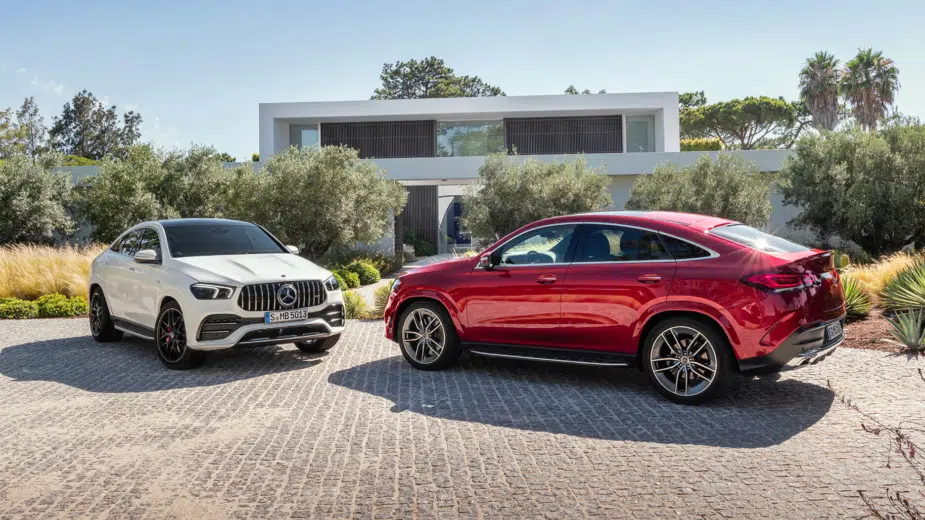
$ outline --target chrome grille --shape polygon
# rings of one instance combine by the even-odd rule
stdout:
[[[311,307],[322,304],[326,299],[326,292],[320,280],[304,281],[280,282],[248,285],[243,287],[239,295],[238,304],[244,311],[275,311]],[[291,307],[283,307],[279,302],[276,295],[282,285],[292,284],[298,293],[296,302]]]

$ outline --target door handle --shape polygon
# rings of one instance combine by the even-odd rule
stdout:
[[[553,274],[544,274],[546,275],[541,275],[536,279],[537,283],[544,284],[551,284],[557,282],[557,276]]]
[[[654,274],[645,274],[639,276],[636,280],[642,283],[657,283],[661,281],[661,276]]]

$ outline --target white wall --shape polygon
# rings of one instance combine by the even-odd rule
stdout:
[[[388,159],[373,159],[376,164],[386,170],[388,178],[403,181],[458,181],[469,182],[477,177],[478,169],[484,163],[485,157],[435,157],[431,158]],[[715,158],[721,152],[655,152],[649,153],[606,154],[585,154],[584,158],[592,168],[601,168],[606,175],[633,175],[652,172],[655,166],[670,162],[682,167],[692,165],[704,154]],[[756,163],[761,171],[779,171],[784,161],[792,152],[788,150],[749,150],[745,151],[723,152],[738,154]],[[573,160],[577,155],[540,155],[539,156],[517,156],[516,160],[523,161],[530,157],[548,162]]]
[[[663,136],[666,151],[679,151],[677,128],[678,122],[678,92],[649,92],[584,95],[505,96],[501,97],[413,99],[403,100],[375,100],[324,102],[267,103],[259,104],[260,154],[265,159],[289,146],[288,124],[307,124],[323,122],[404,120],[461,120],[498,119],[513,117],[622,114],[662,114],[665,130]]]

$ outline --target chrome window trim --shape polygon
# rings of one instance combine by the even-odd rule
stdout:
[[[629,261],[588,262],[548,263],[526,264],[504,264],[504,268],[519,267],[537,267],[570,265],[574,264],[591,265],[633,264],[652,263],[683,262],[709,260],[721,256],[716,251],[685,238],[661,231],[636,225],[608,222],[581,221],[579,222],[561,222],[534,227],[516,235],[502,244],[482,253],[488,254],[525,234],[543,228],[564,225],[597,225],[628,228],[646,231],[670,237],[692,245],[709,252],[711,256],[685,259],[645,260]],[[475,270],[484,270],[480,265],[476,264]]]

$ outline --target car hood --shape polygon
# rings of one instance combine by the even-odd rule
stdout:
[[[408,267],[404,270],[409,274],[420,274],[453,270],[463,270],[467,271],[473,269],[477,261],[477,257],[462,257],[458,258],[448,259],[426,265],[414,267]]]
[[[204,256],[173,259],[178,265],[178,269],[200,282],[245,284],[271,282],[286,280],[296,281],[301,280],[323,280],[330,276],[330,272],[297,255],[289,254],[258,254],[254,255]]]

